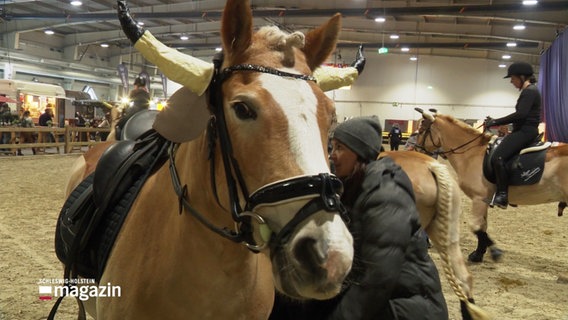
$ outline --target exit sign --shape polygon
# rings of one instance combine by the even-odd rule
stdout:
[[[382,47],[378,49],[378,53],[380,54],[384,54],[388,53],[388,48],[384,47]]]

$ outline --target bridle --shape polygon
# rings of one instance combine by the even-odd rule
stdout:
[[[422,152],[431,156],[439,155],[445,158],[447,154],[462,154],[466,152],[472,148],[468,148],[459,152],[458,151],[464,148],[478,139],[482,138],[485,135],[482,133],[478,135],[464,143],[456,147],[453,147],[446,151],[443,150],[441,144],[436,144],[433,137],[432,133],[431,128],[433,121],[428,120],[428,124],[422,132],[418,134],[417,138],[417,142],[415,148],[422,150]],[[435,149],[433,152],[429,151],[425,148],[425,144],[428,138]],[[422,143],[419,143],[420,139],[419,140],[420,136],[423,136]],[[424,123],[427,119],[423,120],[423,124]]]
[[[180,214],[185,209],[210,230],[236,243],[243,243],[252,251],[256,253],[269,245],[273,254],[275,250],[281,248],[287,242],[297,225],[313,214],[322,210],[334,214],[340,214],[342,218],[346,219],[346,212],[340,201],[339,195],[342,189],[342,183],[338,178],[328,173],[321,173],[317,175],[298,177],[272,183],[264,186],[250,195],[237,161],[233,155],[233,150],[227,127],[223,105],[222,83],[236,72],[259,72],[308,81],[316,81],[313,76],[285,72],[272,68],[258,65],[246,64],[235,65],[221,70],[222,56],[213,60],[215,68],[215,72],[209,88],[211,115],[207,131],[209,155],[211,183],[215,197],[219,205],[223,207],[220,202],[216,188],[215,173],[215,146],[219,143],[229,198],[229,210],[236,226],[235,230],[215,226],[189,204],[186,184],[182,187],[175,166],[175,152],[177,145],[172,146],[170,150],[170,171],[175,190],[179,200]],[[272,233],[263,217],[254,212],[255,207],[262,204],[276,203],[280,201],[307,197],[312,197],[277,234]],[[259,225],[262,243],[257,243],[253,236],[254,228],[252,224],[254,219]],[[242,209],[238,189],[246,205]]]

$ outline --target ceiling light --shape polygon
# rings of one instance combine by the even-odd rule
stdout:
[[[413,61],[417,61],[419,59],[417,57],[413,56],[409,58],[411,59],[409,60]]]
[[[48,29],[43,32],[47,35],[53,35],[54,33],[54,31],[49,29]]]
[[[403,52],[409,52],[410,49],[407,47],[402,47],[401,50]]]
[[[538,4],[538,1],[534,0],[525,0],[521,3],[524,5],[534,5]]]
[[[218,52],[222,51],[222,48],[220,47],[218,47],[214,49],[216,50],[214,51]]]
[[[526,25],[520,24],[516,25],[512,28],[515,30],[523,30],[527,27],[524,26]]]
[[[503,54],[502,59],[506,59],[506,60],[511,58],[511,55],[504,55]]]
[[[104,48],[108,48],[109,46],[109,44],[105,43],[101,43],[100,46]]]
[[[73,6],[81,6],[82,4],[82,2],[77,0],[74,0],[69,3]]]
[[[498,67],[500,68],[504,68],[507,66],[504,64],[499,64]]]
[[[390,35],[390,39],[399,39],[399,35],[395,34],[391,34],[393,35]]]
[[[181,40],[185,41],[189,39],[189,37],[185,35],[181,35],[183,36],[180,36],[180,40]]]
[[[376,19],[375,17],[375,22],[377,22],[382,23],[386,21],[387,20],[383,17],[377,17]]]
[[[505,45],[508,47],[515,47],[518,45],[514,42],[510,42]]]
[[[144,26],[144,22],[140,21],[139,22],[138,20],[137,25],[142,26]]]

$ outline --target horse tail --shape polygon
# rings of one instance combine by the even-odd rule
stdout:
[[[438,194],[437,201],[437,214],[435,219],[439,232],[438,236],[443,247],[436,246],[442,261],[444,273],[452,289],[460,301],[462,309],[462,319],[483,320],[491,319],[490,315],[482,309],[473,303],[473,298],[469,299],[464,289],[460,284],[460,280],[456,277],[455,268],[448,252],[450,244],[450,234],[455,236],[459,241],[459,218],[461,210],[457,200],[455,197],[459,197],[459,193],[454,190],[458,190],[454,180],[446,166],[436,161],[432,161],[429,167],[435,178],[437,185]]]

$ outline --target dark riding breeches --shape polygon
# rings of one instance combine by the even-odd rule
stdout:
[[[514,156],[519,153],[520,150],[528,146],[538,135],[538,128],[525,126],[519,130],[513,132],[505,137],[497,149],[496,149],[492,159],[492,164],[495,168],[496,163],[501,159],[506,162]]]

